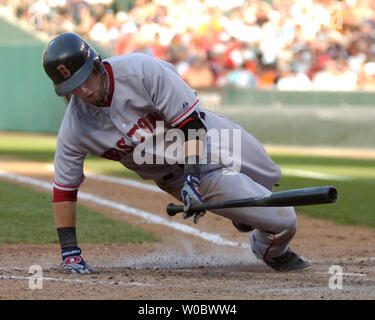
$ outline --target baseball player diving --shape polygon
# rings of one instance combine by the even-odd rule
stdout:
[[[61,266],[62,272],[83,274],[97,272],[95,268],[86,263],[82,257],[76,235],[76,205],[78,189],[84,180],[83,165],[87,154],[114,160],[137,173],[141,178],[153,180],[159,187],[184,203],[184,219],[192,217],[195,223],[206,213],[189,211],[190,205],[210,201],[221,201],[269,195],[281,176],[281,170],[270,158],[261,144],[249,133],[233,122],[202,107],[196,94],[182,79],[171,64],[141,53],[133,53],[102,60],[96,51],[75,33],[62,33],[51,40],[45,48],[42,59],[45,72],[53,82],[57,96],[70,96],[71,98],[59,130],[54,162],[55,168],[53,195],[53,209],[57,231],[61,247],[62,262]],[[216,214],[232,220],[234,226],[241,232],[250,232],[250,241],[253,254],[276,271],[289,271],[307,269],[311,265],[292,251],[288,246],[296,231],[296,215],[293,207],[248,207],[211,210]],[[208,134],[215,130],[219,132],[225,130],[240,132],[235,141],[241,148],[236,160],[241,165],[234,169],[223,161],[212,161],[212,150],[216,140]],[[135,156],[140,145],[157,139],[160,134],[165,137],[173,130],[180,132],[180,138],[162,144],[162,151],[158,146],[146,149],[159,161],[140,165]],[[183,152],[181,161],[170,161],[180,156],[168,151],[172,143],[180,143]],[[229,153],[232,149],[231,143],[226,143]],[[200,138],[190,132],[201,132]],[[166,155],[160,162],[160,155]]]

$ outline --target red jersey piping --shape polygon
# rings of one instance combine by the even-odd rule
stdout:
[[[110,89],[109,96],[107,102],[104,106],[107,107],[109,107],[111,104],[113,96],[115,83],[114,84],[114,80],[113,71],[111,66],[108,62],[104,62],[104,65],[108,74],[110,82]]]

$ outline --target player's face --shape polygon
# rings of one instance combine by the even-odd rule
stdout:
[[[70,93],[88,102],[97,106],[102,106],[106,101],[106,90],[105,81],[107,81],[105,74],[100,74],[94,70],[93,71],[87,80],[77,88]]]

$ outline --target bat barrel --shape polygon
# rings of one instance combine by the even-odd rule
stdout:
[[[300,206],[307,205],[326,204],[335,202],[337,198],[337,191],[335,187],[329,186],[325,186],[321,187],[318,187],[299,189],[280,192],[274,193],[267,197],[259,199],[258,206]]]

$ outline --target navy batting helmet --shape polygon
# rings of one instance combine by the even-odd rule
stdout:
[[[44,69],[47,74],[54,84],[56,94],[60,96],[65,96],[78,87],[87,80],[94,68],[101,73],[105,72],[104,66],[98,53],[92,48],[79,36],[73,33],[61,33],[50,41],[44,50],[42,59]]]

